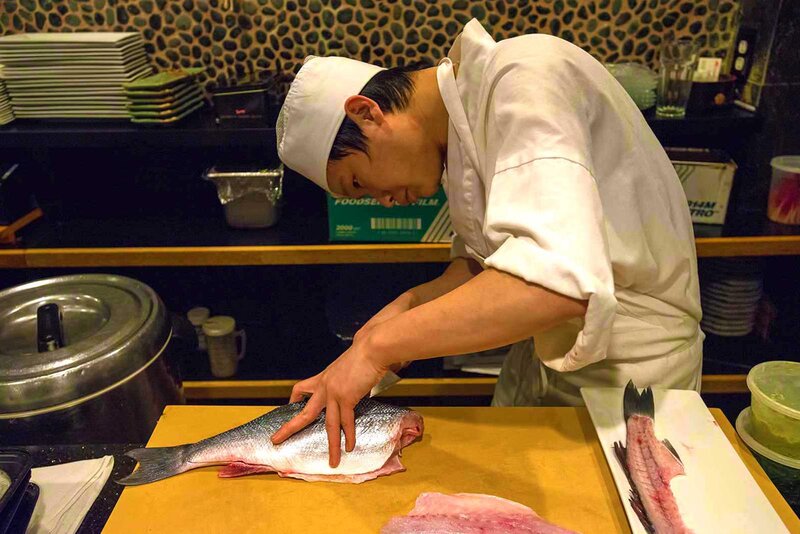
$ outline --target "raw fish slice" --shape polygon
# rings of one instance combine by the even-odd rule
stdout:
[[[490,495],[464,493],[452,495],[437,493],[423,493],[418,498],[414,508],[408,515],[393,518],[381,529],[381,534],[445,534],[449,533],[468,534],[506,534],[510,533],[531,534],[574,534],[574,532],[548,523],[529,508],[513,501]]]

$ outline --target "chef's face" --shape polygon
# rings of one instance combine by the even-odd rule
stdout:
[[[420,198],[435,195],[439,187],[444,166],[442,153],[426,132],[422,124],[406,112],[384,114],[374,101],[362,96],[350,98],[345,105],[346,114],[359,126],[367,141],[367,154],[356,150],[338,161],[329,161],[327,169],[327,179],[330,190],[337,195],[353,198],[371,196],[388,208],[395,204],[406,205]]]

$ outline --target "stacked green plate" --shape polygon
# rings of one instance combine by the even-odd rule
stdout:
[[[128,109],[132,122],[146,124],[169,124],[179,121],[203,106],[205,101],[203,91],[196,77],[205,70],[203,67],[176,71],[165,71],[124,85]]]

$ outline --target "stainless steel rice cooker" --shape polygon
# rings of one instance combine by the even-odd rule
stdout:
[[[0,444],[111,443],[134,443],[147,441],[165,405],[184,402],[178,371],[171,353],[172,326],[164,304],[151,288],[136,280],[120,276],[92,274],[66,276],[41,280],[4,290],[0,294]]]

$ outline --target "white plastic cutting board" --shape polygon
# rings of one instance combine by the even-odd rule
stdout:
[[[671,487],[686,525],[697,534],[768,533],[772,534],[789,533],[782,521],[746,468],[707,408],[697,392],[682,390],[654,390],[655,406],[655,434],[660,439],[668,439],[675,448],[684,464],[686,475],[674,478]],[[632,530],[636,534],[647,534],[629,502],[630,485],[613,451],[613,442],[626,442],[626,428],[623,419],[623,388],[582,388],[581,392],[596,430],[619,493]]]

